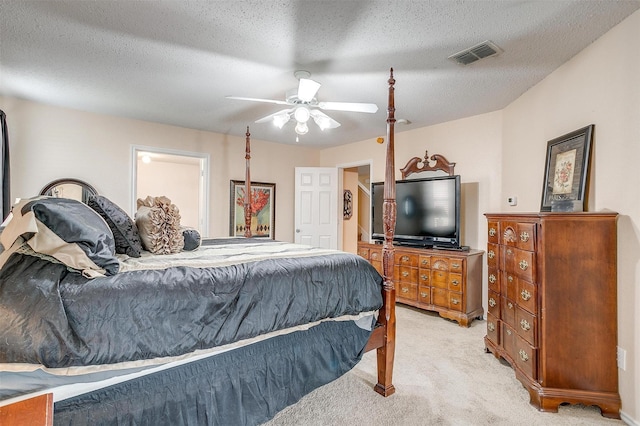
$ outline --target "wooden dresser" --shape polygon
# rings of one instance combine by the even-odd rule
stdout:
[[[560,403],[598,405],[604,417],[619,418],[621,403],[618,388],[618,375],[616,358],[617,340],[617,213],[533,213],[529,214],[486,214],[488,225],[487,261],[488,265],[488,301],[486,349],[510,363],[518,379],[529,392],[531,404],[542,411],[557,412]]]
[[[468,327],[472,320],[483,316],[482,299],[482,266],[484,252],[480,250],[461,251],[414,248],[395,246],[394,263],[394,280],[396,288],[396,301],[426,310],[438,312],[441,317],[457,321],[461,326]],[[367,260],[382,274],[382,245],[359,242],[358,247],[358,254]]]

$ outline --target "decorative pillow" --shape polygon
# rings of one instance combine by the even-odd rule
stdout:
[[[145,199],[138,199],[137,202],[138,209],[135,216],[135,220],[142,243],[145,249],[155,254],[168,254],[181,252],[184,246],[184,239],[180,225],[180,216],[178,208],[166,197],[153,197],[149,196]]]
[[[115,240],[115,249],[116,253],[125,254],[131,257],[140,257],[143,249],[137,227],[133,220],[129,217],[127,213],[114,203],[105,197],[100,195],[93,195],[88,199],[87,204],[101,216],[105,220],[112,232]]]
[[[39,197],[22,200],[12,208],[13,217],[0,236],[3,245],[7,250],[18,238],[23,237],[27,244],[36,252],[50,256],[76,270],[87,271],[87,275],[94,276],[98,274],[115,275],[119,269],[119,263],[115,255],[115,246],[113,234],[106,222],[99,214],[82,202],[71,199],[48,197]]]
[[[191,251],[196,250],[200,246],[201,242],[201,236],[198,230],[188,227],[181,227],[184,240],[184,244],[183,251]]]

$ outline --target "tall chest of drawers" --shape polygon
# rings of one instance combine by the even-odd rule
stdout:
[[[461,326],[467,327],[475,318],[482,317],[484,312],[482,305],[482,265],[484,252],[480,250],[456,251],[403,247],[395,246],[394,251],[394,282],[396,289],[396,301],[426,310],[438,312],[441,317],[457,321]],[[359,242],[358,247],[358,254],[365,258],[382,274],[382,245]]]
[[[486,214],[488,222],[487,268],[488,274],[488,299],[486,349],[510,363],[518,379],[529,392],[531,403],[541,411],[557,412],[560,403],[598,405],[604,417],[619,418],[621,402],[618,391],[618,377],[616,357],[617,335],[617,213],[580,213]]]

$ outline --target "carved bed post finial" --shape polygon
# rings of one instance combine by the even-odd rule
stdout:
[[[251,190],[250,167],[250,137],[249,126],[247,126],[246,139],[246,147],[245,152],[246,166],[245,187],[244,204],[245,228],[244,237],[248,238],[252,238],[251,225],[251,218],[252,214],[251,201]]]
[[[393,239],[396,221],[394,139],[395,111],[393,67],[390,71],[388,101],[387,128],[387,143],[383,209],[384,242],[382,251],[383,261],[383,290],[384,306],[379,319],[385,328],[385,341],[383,346],[377,349],[378,381],[375,387],[376,392],[384,396],[392,395],[395,391],[392,381],[395,346],[396,323],[395,314],[395,286],[393,281],[394,263],[394,254]]]

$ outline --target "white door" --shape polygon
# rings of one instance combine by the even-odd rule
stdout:
[[[324,168],[296,167],[295,172],[295,242],[329,249],[337,249],[338,232],[337,221],[337,208],[338,174],[336,168]]]

